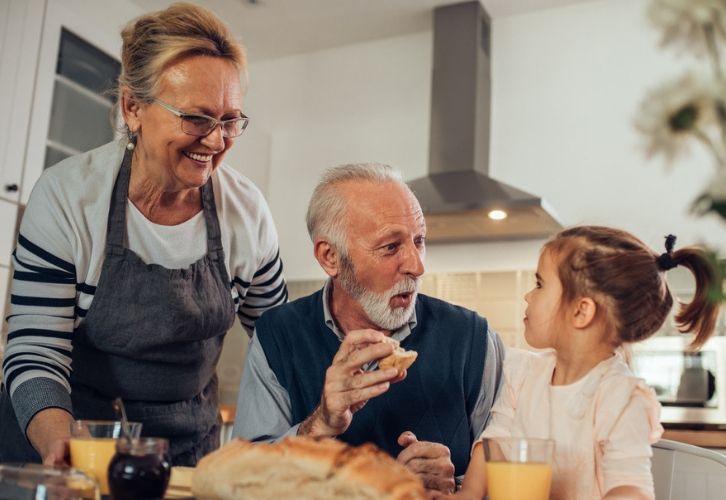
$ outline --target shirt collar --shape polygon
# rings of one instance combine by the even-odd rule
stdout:
[[[343,332],[338,327],[333,319],[329,305],[330,295],[332,292],[332,278],[328,278],[323,289],[323,311],[325,323],[326,325],[339,340],[342,341],[344,336]],[[410,335],[412,330],[416,327],[417,323],[416,309],[414,308],[408,321],[401,327],[392,333],[391,337],[400,342]]]

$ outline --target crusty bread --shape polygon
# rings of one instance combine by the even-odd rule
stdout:
[[[384,341],[385,341],[394,345],[394,352],[390,355],[384,358],[379,361],[379,368],[384,369],[394,367],[398,369],[399,373],[403,370],[409,368],[417,358],[417,352],[412,350],[408,351],[401,347],[398,341],[389,337],[385,337]]]
[[[271,499],[298,499],[325,500],[329,499],[372,500],[416,500],[426,498],[424,487],[417,476],[372,444],[354,447],[330,438],[317,439],[305,437],[288,437],[276,444],[254,443],[239,439],[233,440],[222,448],[204,457],[198,464],[192,480],[192,491],[199,500]]]

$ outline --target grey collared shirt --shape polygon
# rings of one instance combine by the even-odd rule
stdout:
[[[285,388],[279,383],[254,333],[251,339],[242,376],[233,431],[233,435],[256,441],[275,441],[289,435],[296,435],[301,422],[293,422],[290,398]],[[504,348],[500,338],[495,332],[490,330],[481,333],[487,336],[487,348],[480,391],[475,405],[469,417],[470,431],[473,438],[477,438],[485,427],[501,380]],[[327,280],[323,290],[323,304],[325,324],[342,343],[343,335],[334,322],[328,306],[331,280]],[[417,323],[415,308],[409,321],[399,329],[392,333],[392,338],[401,341],[409,335]]]

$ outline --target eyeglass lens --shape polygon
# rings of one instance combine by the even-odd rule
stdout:
[[[188,115],[182,117],[182,128],[185,133],[196,136],[205,136],[212,132],[216,125],[220,123],[205,117],[199,116]],[[221,122],[223,134],[224,137],[236,137],[242,134],[246,127],[247,123],[247,118],[239,118]]]

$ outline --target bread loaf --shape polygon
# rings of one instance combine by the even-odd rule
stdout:
[[[379,361],[379,368],[384,369],[394,367],[398,369],[399,373],[403,370],[409,368],[417,358],[417,351],[408,351],[402,348],[397,340],[387,337],[383,340],[394,345],[394,352],[390,355],[384,358]]]
[[[426,498],[424,487],[417,476],[372,444],[353,447],[331,438],[288,437],[275,444],[253,443],[237,438],[220,449],[204,457],[198,464],[192,480],[192,491],[199,500],[268,499],[295,499],[326,500],[330,499],[371,500],[416,500]]]

